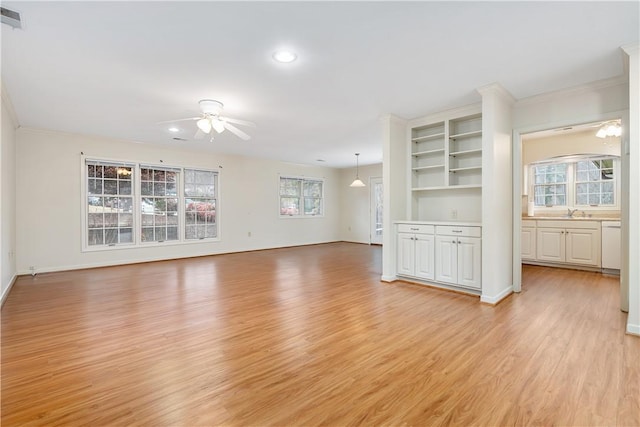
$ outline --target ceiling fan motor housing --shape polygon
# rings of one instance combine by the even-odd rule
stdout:
[[[207,115],[219,115],[223,108],[223,104],[218,101],[207,99],[205,99],[198,102],[203,113]]]

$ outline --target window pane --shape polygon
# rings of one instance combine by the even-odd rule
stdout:
[[[101,227],[101,229],[93,230],[88,230],[88,242],[89,246],[99,245],[103,245],[104,243],[103,230]]]
[[[118,184],[118,194],[123,195],[131,195],[131,181],[119,181]]]
[[[311,197],[318,198],[322,197],[322,182],[316,181],[304,181],[304,197]]]
[[[165,194],[165,184],[163,183],[154,183],[154,195],[157,196],[164,196]]]
[[[105,230],[104,234],[105,238],[105,244],[114,244],[118,243],[118,229],[116,228],[109,228]]]
[[[118,226],[121,227],[132,227],[133,223],[133,215],[129,213],[120,213],[118,216]]]
[[[141,168],[141,180],[144,181],[151,181],[152,179],[152,170],[147,168]]]
[[[104,178],[109,178],[113,179],[117,178],[117,167],[113,166],[105,166],[104,169]]]
[[[300,202],[298,198],[281,197],[280,202],[280,215],[299,215],[299,206]]]
[[[305,198],[304,204],[305,210],[305,215],[320,215],[322,214],[321,209],[321,199],[315,199]]]
[[[104,213],[89,213],[88,216],[88,228],[103,228],[104,224],[103,217]]]
[[[102,180],[98,179],[89,179],[88,183],[88,187],[87,189],[89,194],[101,194],[103,193],[102,184]]]
[[[142,233],[141,238],[143,242],[147,241],[154,241],[154,231],[153,227],[143,227],[142,229]]]
[[[142,182],[141,185],[141,195],[144,196],[149,196],[153,195],[153,183],[149,182]]]
[[[156,182],[164,182],[165,180],[165,171],[163,170],[154,170],[153,173],[153,180]]]
[[[299,196],[301,192],[301,185],[302,181],[298,179],[284,178],[280,178],[280,196]]]
[[[133,236],[132,229],[130,228],[120,228],[119,231],[119,242],[122,243],[132,243],[133,241]]]
[[[166,181],[168,182],[175,183],[177,180],[177,173],[174,171],[167,171],[166,174]]]
[[[114,180],[105,179],[104,182],[104,194],[113,194],[113,195],[117,194],[117,182],[118,181]]]

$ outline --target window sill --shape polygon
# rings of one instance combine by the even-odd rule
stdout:
[[[124,244],[112,246],[98,246],[92,247],[88,246],[84,246],[81,252],[85,253],[124,250],[153,248],[167,246],[178,246],[199,244],[206,243],[217,243],[222,240],[218,237],[214,238],[208,238],[196,240],[171,241],[157,242],[141,242],[137,244]]]

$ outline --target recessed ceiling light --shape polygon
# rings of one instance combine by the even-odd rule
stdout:
[[[296,60],[297,56],[294,52],[283,50],[279,51],[276,51],[273,55],[273,59],[278,62],[283,63],[290,63]]]
[[[180,129],[176,127],[170,127],[168,130],[173,133],[179,132]]]

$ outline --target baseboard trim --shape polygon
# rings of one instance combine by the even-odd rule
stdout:
[[[492,305],[496,305],[513,293],[513,288],[512,286],[505,289],[501,292],[495,296],[493,296],[481,295],[481,302],[484,303]]]
[[[253,252],[282,249],[338,243],[351,243],[353,242],[333,241],[306,243],[295,245],[289,245],[274,247],[268,247],[222,252],[218,252],[203,254],[195,254],[173,257],[161,257],[135,258],[131,259],[97,262],[82,264],[59,266],[50,266],[38,268],[34,272],[30,271],[18,271],[18,275],[35,275],[40,274],[61,272],[99,268],[104,268],[125,265],[159,262],[163,262],[181,259],[197,258],[220,255],[227,255],[236,253]]]
[[[393,282],[397,280],[397,277],[395,276],[388,276],[384,275],[382,276],[381,277],[381,281],[386,282]]]
[[[627,334],[636,336],[640,336],[640,325],[627,324],[627,328],[626,332]]]
[[[1,309],[9,295],[10,292],[13,286],[17,279],[18,275],[16,274],[15,273],[7,288],[3,293],[1,297],[0,298],[0,309]]]

